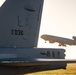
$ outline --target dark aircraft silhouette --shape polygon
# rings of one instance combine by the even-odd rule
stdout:
[[[76,45],[76,37],[74,36],[73,35],[73,39],[70,39],[61,37],[50,35],[44,34],[46,35],[43,35],[40,37],[46,41],[49,41],[49,43],[55,43],[55,42],[59,43],[59,47],[60,46],[72,45]]]

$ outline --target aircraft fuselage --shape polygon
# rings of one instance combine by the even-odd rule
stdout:
[[[40,37],[46,41],[49,41],[49,43],[55,43],[55,42],[59,43],[59,47],[60,46],[72,45],[76,45],[76,40],[72,39],[71,39],[60,37],[49,35],[43,35]]]

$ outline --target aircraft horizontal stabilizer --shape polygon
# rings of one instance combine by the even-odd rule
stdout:
[[[70,63],[76,63],[76,59],[51,59],[37,58],[28,58],[30,59],[24,58],[7,58],[5,59],[1,59],[0,61],[0,65],[4,65],[8,66],[6,65],[13,66],[31,66],[40,65],[44,65],[57,64],[62,64],[67,63],[65,64]],[[1,61],[2,61],[2,62],[1,63]]]

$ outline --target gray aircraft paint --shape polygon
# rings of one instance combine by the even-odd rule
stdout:
[[[6,0],[6,1],[2,7],[0,9],[0,47],[36,47],[37,45],[38,36],[39,32],[40,23],[41,19],[41,15],[43,3],[43,0]]]
[[[3,64],[3,66],[7,64],[8,67],[8,65],[13,66],[27,66],[28,64],[28,66],[32,65],[30,66],[42,65],[46,65],[46,64],[50,66],[48,67],[54,67],[55,69],[58,68],[66,68],[65,57],[65,50],[63,49],[56,49],[52,48],[54,49],[49,48],[51,49],[45,48],[34,48],[32,47],[36,47],[38,38],[39,29],[40,25],[41,15],[43,3],[44,0],[6,0],[6,1],[2,7],[0,9],[0,63],[1,67]],[[60,61],[60,60],[52,60],[55,59],[64,59]],[[74,61],[70,61],[72,62],[76,62],[76,60]],[[59,61],[61,64],[60,66]],[[66,62],[68,62],[67,60]],[[13,47],[15,48],[12,48]],[[53,63],[55,64],[52,64]]]

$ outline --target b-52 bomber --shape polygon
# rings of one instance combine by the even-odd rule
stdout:
[[[6,0],[4,4],[1,6],[0,11],[0,65],[7,66],[33,66],[48,65],[48,67],[53,67],[54,69],[61,68],[66,68],[68,62],[69,63],[75,63],[76,61],[76,60],[71,60],[65,59],[65,51],[64,49],[50,48],[37,48],[37,45],[39,32],[41,17],[43,5],[44,0]]]

